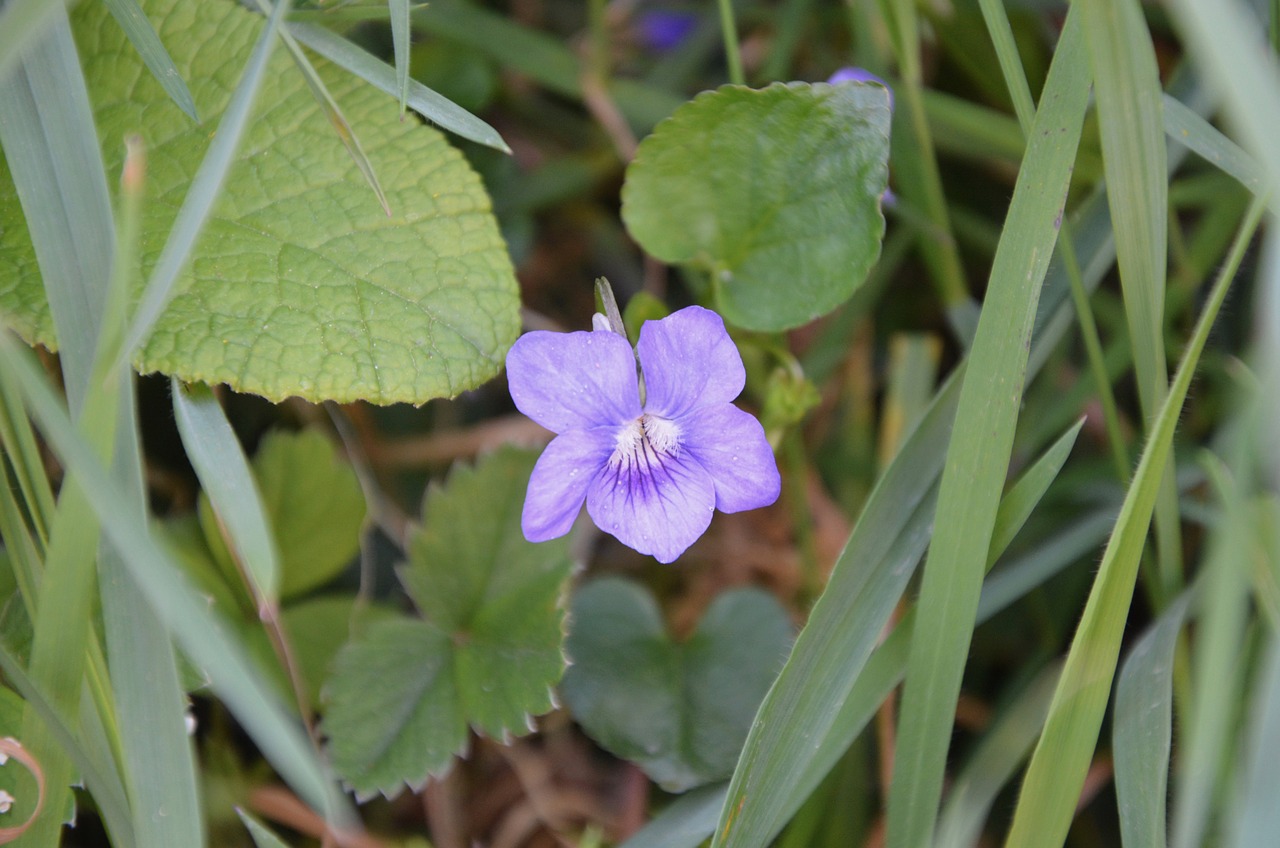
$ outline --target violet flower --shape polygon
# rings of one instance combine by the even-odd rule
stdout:
[[[584,502],[596,525],[636,550],[670,564],[707,529],[714,511],[738,512],[772,504],[780,493],[780,476],[760,422],[732,404],[746,383],[743,363],[718,314],[695,306],[643,325],[637,348],[647,394],[642,405],[635,355],[629,342],[598,316],[594,332],[531,332],[518,339],[506,358],[512,400],[525,415],[558,434],[539,459],[531,476],[522,517],[523,535],[535,543],[567,534]]]

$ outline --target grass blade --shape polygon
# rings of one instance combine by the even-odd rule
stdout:
[[[1274,142],[1280,135],[1280,70],[1257,22],[1243,4],[1226,0],[1173,0],[1170,5],[1183,39],[1222,95],[1234,127],[1238,128],[1245,143],[1244,147],[1254,155],[1263,167],[1274,210],[1280,207],[1280,150]]]
[[[155,30],[138,5],[137,0],[104,0],[107,7],[158,82],[178,107],[196,122],[200,121],[191,93]]]
[[[1041,673],[1012,706],[986,734],[951,789],[939,820],[937,834],[932,844],[937,848],[964,848],[978,843],[984,821],[998,794],[1012,777],[1040,733],[1061,668],[1056,664]]]
[[[1006,846],[1056,846],[1064,841],[1096,742],[1109,693],[1141,555],[1164,468],[1169,459],[1174,430],[1194,372],[1211,327],[1264,207],[1255,201],[1206,304],[1165,401],[1151,429],[1149,439],[1123,505],[1073,642],[1046,726],[1026,774]]]
[[[277,836],[253,817],[238,808],[237,814],[249,832],[257,848],[289,848],[286,844]]]
[[[287,28],[288,32],[301,43],[379,89],[394,96],[399,92],[397,71],[346,39],[320,26],[302,23],[290,23]],[[441,127],[476,143],[509,153],[510,149],[490,125],[426,86],[412,79],[406,79],[405,103],[416,112]]]
[[[165,848],[175,845],[201,847],[206,843],[193,749],[183,719],[187,701],[179,677],[173,642],[146,602],[116,549],[105,543],[99,546],[99,585],[103,625],[113,684],[114,717],[123,753],[120,768],[129,786],[136,844],[140,848]],[[139,138],[127,140],[118,214],[119,239],[94,373],[96,383],[109,381],[100,369],[118,358],[124,330],[126,293],[137,276],[139,230],[147,161]],[[114,375],[119,400],[112,471],[138,524],[145,525],[147,505],[132,371]]]
[[[1132,648],[1122,668],[1117,685],[1113,732],[1115,783],[1122,840],[1125,846],[1167,846],[1166,827],[1167,784],[1172,726],[1172,679],[1175,645],[1193,594],[1187,589],[1167,608]]]
[[[1243,750],[1247,752],[1238,808],[1232,817],[1234,834],[1229,843],[1236,848],[1254,848],[1268,843],[1280,829],[1280,806],[1274,802],[1280,795],[1280,770],[1275,769],[1274,752],[1280,749],[1280,638],[1273,633],[1264,652],[1265,659],[1260,668],[1261,673],[1254,700],[1252,720]]]
[[[150,277],[127,335],[122,355],[127,358],[141,345],[174,295],[179,276],[216,201],[251,113],[281,20],[290,5],[290,0],[278,0],[240,80],[220,120],[214,137],[197,171]]]
[[[22,63],[0,82],[0,139],[22,206],[42,275],[63,360],[64,379],[71,409],[78,417],[85,395],[98,335],[98,318],[102,315],[115,242],[107,184],[86,87],[64,8],[52,2],[54,21],[46,36],[28,49]]]
[[[388,0],[388,9],[391,25],[396,77],[400,110],[402,119],[406,111],[409,83],[409,74],[411,29],[409,0]]]
[[[339,139],[343,143],[356,166],[370,186],[386,214],[390,216],[392,212],[384,191],[373,167],[352,127],[321,77],[286,25],[279,30],[285,45],[316,100],[323,110]],[[266,0],[255,0],[258,9],[265,15],[270,15],[271,8]]]
[[[1232,748],[1233,728],[1244,680],[1239,659],[1244,648],[1248,621],[1249,579],[1244,564],[1250,562],[1255,540],[1252,528],[1253,519],[1244,493],[1253,489],[1255,460],[1252,456],[1257,415],[1247,415],[1237,431],[1227,436],[1231,468],[1212,455],[1206,455],[1204,464],[1221,508],[1221,520],[1214,526],[1203,569],[1204,598],[1192,653],[1193,707],[1180,740],[1181,754],[1174,806],[1172,847],[1189,848],[1221,839],[1209,837],[1213,800],[1221,796],[1219,784],[1227,754]]]
[[[1262,190],[1264,183],[1262,168],[1257,161],[1193,110],[1172,96],[1164,95],[1164,117],[1166,134],[1234,178],[1256,195]]]
[[[1121,285],[1144,421],[1152,421],[1167,392],[1168,378],[1163,332],[1167,258],[1168,210],[1167,148],[1164,135],[1163,98],[1154,49],[1138,0],[1087,0],[1082,5],[1087,40],[1095,81],[1095,93],[1107,181],[1108,200],[1112,210]],[[1162,483],[1156,507],[1157,597],[1171,598],[1181,583],[1181,533],[1172,463],[1165,469],[1167,482]]]
[[[176,422],[187,454],[222,526],[259,607],[274,605],[279,585],[279,558],[273,533],[268,525],[264,506],[247,459],[217,399],[208,387],[201,385],[185,386],[175,379],[170,382]]]
[[[898,1],[892,4],[891,18],[895,34],[894,47],[902,78],[895,90],[897,106],[894,111],[891,158],[894,162],[899,195],[906,204],[920,209],[929,221],[931,231],[920,239],[918,246],[946,311],[949,324],[961,345],[968,350],[972,342],[978,309],[971,297],[951,225],[935,149],[925,112],[916,4]]]
[[[124,495],[99,462],[75,434],[66,415],[29,354],[7,338],[0,341],[0,361],[22,387],[32,413],[55,451],[84,487],[108,537],[123,556],[123,560],[145,598],[190,658],[210,676],[216,693],[228,705],[268,758],[302,797],[332,820],[349,818],[347,805],[330,780],[328,771],[295,720],[291,720],[250,660],[244,648],[230,637],[198,593],[188,583],[181,570],[156,543],[145,525],[140,526]]]
[[[1058,47],[1031,133],[1040,143],[1029,146],[1013,196],[970,357],[942,479],[934,534],[921,585],[917,626],[906,677],[888,809],[888,845],[892,848],[925,845],[933,834],[957,697],[966,660],[1001,491],[1005,480],[1028,359],[1029,341],[1040,290],[1053,251],[1088,98],[1088,76],[1078,13],[1073,6]]]
[[[3,81],[27,45],[38,43],[47,28],[55,22],[59,4],[48,0],[9,0],[0,11],[0,81]]]

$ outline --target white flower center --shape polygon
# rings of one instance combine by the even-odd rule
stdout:
[[[660,465],[664,456],[677,456],[680,446],[680,430],[676,422],[647,413],[635,419],[618,432],[615,451],[611,459],[611,464],[629,467]]]

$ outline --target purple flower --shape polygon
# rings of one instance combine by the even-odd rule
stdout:
[[[627,545],[664,563],[672,562],[708,528],[714,509],[734,513],[768,505],[778,498],[781,478],[761,424],[731,403],[746,384],[742,361],[718,314],[695,305],[643,326],[637,348],[647,394],[642,405],[634,352],[625,337],[598,324],[594,332],[530,332],[517,341],[506,358],[511,396],[520,411],[557,434],[539,459],[532,474],[522,516],[523,534],[532,542],[544,541],[567,534],[584,501],[595,524]]]

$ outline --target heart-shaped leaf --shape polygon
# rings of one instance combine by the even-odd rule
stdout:
[[[523,499],[536,454],[505,447],[474,467],[453,470],[444,488],[429,491],[424,507],[424,526],[410,541],[408,565],[401,572],[402,581],[424,618],[376,622],[339,653],[327,690],[330,702],[323,721],[335,768],[358,793],[394,795],[405,784],[419,788],[429,775],[445,772],[453,755],[465,748],[468,725],[490,736],[501,736],[528,727],[530,717],[553,707],[552,688],[564,669],[561,597],[570,566],[566,538],[535,545],[525,540],[519,526]]]
[[[222,383],[276,400],[292,394],[314,399],[424,402],[478,385],[496,373],[519,329],[517,284],[484,189],[463,158],[436,130],[416,120],[400,121],[396,102],[344,71],[317,61],[319,74],[354,129],[385,190],[393,215],[387,217],[286,51],[276,50],[267,71],[272,84],[264,94],[185,275],[183,292],[170,304],[134,363],[144,372],[159,371],[190,381]],[[159,86],[101,3],[78,4],[74,23],[109,174],[120,173],[125,135],[141,132],[149,155],[140,250],[144,277],[153,266],[264,20],[230,1],[147,0],[143,5],[207,122],[194,125]],[[0,312],[27,340],[57,346],[25,220],[6,166],[0,159]]]
[[[729,85],[701,95],[681,107],[642,142],[625,176],[622,214],[629,232],[650,254],[666,262],[690,264],[708,273],[716,305],[727,320],[747,328],[772,331],[796,327],[830,311],[859,288],[879,253],[885,223],[879,205],[887,183],[890,100],[887,89],[874,84],[778,83],[761,90]]]
[[[667,791],[681,791],[731,775],[757,707],[785,660],[793,634],[787,614],[771,595],[750,587],[723,592],[708,608],[692,637],[679,645],[670,639],[653,596],[643,588],[621,579],[607,578],[592,582],[576,594],[572,607],[572,625],[567,647],[572,663],[560,687],[567,704],[583,728],[608,751],[634,762]]]

